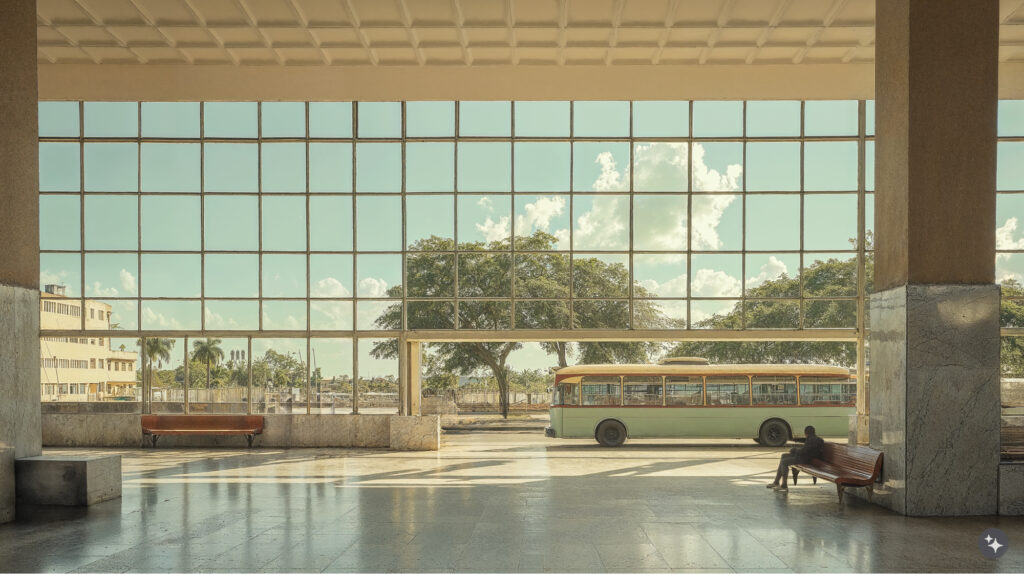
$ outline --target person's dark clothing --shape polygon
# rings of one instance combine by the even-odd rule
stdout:
[[[788,487],[788,482],[789,466],[795,464],[805,464],[810,463],[813,459],[821,457],[823,453],[824,441],[819,437],[815,435],[807,436],[806,441],[802,447],[791,449],[789,454],[782,455],[774,483],[778,484],[781,478],[782,487]]]

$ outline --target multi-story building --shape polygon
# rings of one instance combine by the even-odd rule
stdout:
[[[92,401],[125,397],[134,398],[136,394],[136,370],[137,352],[111,349],[111,339],[104,337],[42,337],[40,342],[41,352],[41,392],[43,401]],[[66,298],[64,285],[45,285],[40,300],[40,329],[81,329],[83,310],[83,300]],[[85,329],[110,329],[111,306],[107,303],[84,299]]]

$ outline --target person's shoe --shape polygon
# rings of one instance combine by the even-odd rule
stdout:
[[[767,485],[766,484],[766,488],[773,489],[778,487],[779,485],[776,483],[771,483]]]
[[[786,486],[776,485],[773,489],[777,492],[788,492],[788,487]]]

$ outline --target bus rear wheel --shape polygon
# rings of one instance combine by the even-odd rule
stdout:
[[[782,446],[786,444],[790,437],[789,428],[784,422],[778,419],[773,419],[764,423],[760,430],[759,437],[759,441],[762,445],[774,447]]]
[[[624,443],[626,436],[626,431],[624,426],[621,422],[614,420],[606,420],[599,425],[596,432],[596,439],[602,446],[611,447],[619,446]]]

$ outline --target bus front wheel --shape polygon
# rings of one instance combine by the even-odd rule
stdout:
[[[602,446],[611,447],[619,446],[624,443],[626,436],[626,430],[621,422],[614,420],[606,420],[599,425],[596,432],[596,439]]]
[[[788,426],[782,421],[778,419],[774,419],[766,422],[762,425],[759,435],[759,441],[762,445],[776,447],[785,445],[788,440],[790,435]]]

